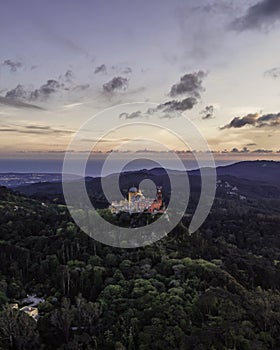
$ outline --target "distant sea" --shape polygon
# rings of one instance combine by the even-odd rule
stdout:
[[[63,162],[62,160],[44,159],[45,160],[37,159],[2,159],[0,162],[0,173],[62,173],[62,168]],[[152,161],[146,160],[136,160],[127,165],[123,170],[126,171],[132,171],[144,169],[149,169],[157,167],[160,167],[160,164]],[[96,159],[94,160],[89,160],[87,164],[86,176],[91,176],[96,177],[101,175],[102,167],[105,159]],[[199,168],[195,160],[182,160],[186,170],[191,170]],[[116,163],[118,161],[112,161],[109,167],[107,172],[102,175],[105,175],[115,173],[118,167]],[[216,166],[232,164],[235,161],[224,160],[220,160],[216,162]],[[168,160],[168,169],[177,170],[175,164],[173,164],[172,160]]]

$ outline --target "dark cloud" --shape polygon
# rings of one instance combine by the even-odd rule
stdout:
[[[168,101],[162,104],[157,105],[155,108],[150,108],[144,113],[138,110],[138,111],[130,113],[121,113],[118,118],[132,119],[141,118],[146,117],[146,118],[156,113],[162,113],[164,114],[158,116],[160,116],[160,118],[168,118],[170,119],[175,117],[178,116],[178,113],[188,110],[192,109],[196,104],[197,103],[197,99],[193,97],[189,97],[181,101],[174,100]]]
[[[66,81],[68,82],[72,82],[75,76],[74,75],[73,71],[69,69],[70,70],[67,70],[64,76]]]
[[[202,119],[206,120],[207,119],[211,119],[213,117],[214,113],[214,106],[212,105],[208,105],[210,106],[206,106],[200,113],[202,115]]]
[[[59,76],[58,80],[54,79],[50,79],[46,81],[46,83],[37,88],[33,90],[27,88],[20,84],[18,84],[15,88],[10,90],[6,92],[5,98],[9,99],[9,101],[25,101],[29,102],[36,101],[44,101],[55,95],[56,93],[63,92],[79,92],[87,90],[91,86],[88,84],[81,84],[74,81],[75,76],[72,70],[67,70],[64,74]]]
[[[244,147],[243,148],[240,152],[243,153],[249,153],[250,151],[246,146]]]
[[[231,153],[235,154],[236,153],[261,153],[274,153],[274,151],[273,150],[265,149],[260,149],[250,150],[246,147],[241,148],[243,149],[237,149],[239,148],[235,147],[230,150],[231,151],[223,150],[222,152],[218,151],[212,151],[212,153],[223,153],[221,154]],[[278,153],[277,151],[276,153]],[[280,151],[279,152],[280,154]]]
[[[242,147],[244,148],[240,150],[238,148],[234,148],[228,153],[250,153],[250,150],[246,147]]]
[[[46,135],[55,135],[59,134],[60,135],[64,135],[73,134],[74,132],[75,131],[59,129],[54,129],[50,127],[35,127],[34,125],[34,128],[29,128],[18,130],[19,133],[27,134]]]
[[[5,97],[11,99],[29,99],[29,94],[26,90],[23,85],[20,84],[16,86],[16,88],[10,90],[6,93]]]
[[[52,128],[49,126],[42,126],[32,125],[28,125],[24,128],[28,129],[41,130],[49,130]]]
[[[246,144],[247,147],[256,146],[258,144],[254,143],[250,143]]]
[[[106,65],[104,64],[101,65],[97,67],[96,68],[94,72],[95,74],[102,73],[106,73],[107,71]]]
[[[270,77],[276,79],[280,77],[280,67],[277,67],[273,68],[269,70],[267,70],[264,74],[265,76]]]
[[[140,110],[132,113],[120,113],[119,118],[131,119],[147,117],[156,113],[162,113],[158,116],[161,118],[171,118],[178,117],[180,112],[191,110],[197,104],[200,97],[200,92],[203,91],[202,83],[203,79],[206,75],[203,71],[199,71],[196,73],[186,74],[181,78],[179,83],[173,85],[169,94],[171,96],[175,96],[183,94],[188,94],[190,96],[181,100],[174,99],[158,105],[156,107],[150,108],[143,114]],[[209,106],[205,108],[209,109],[208,113],[210,113],[214,106]]]
[[[258,127],[271,126],[273,127],[278,126],[280,125],[280,113],[276,114],[271,114],[263,115],[257,119],[257,125]]]
[[[5,105],[10,107],[19,108],[25,108],[39,110],[44,110],[44,109],[40,107],[33,104],[23,102],[19,100],[12,98],[4,97],[0,96],[0,104]]]
[[[111,80],[103,85],[103,91],[110,94],[115,92],[117,90],[126,90],[128,86],[128,80],[129,79],[118,76],[119,77],[115,77]]]
[[[256,149],[258,150],[253,150],[252,153],[273,153],[273,150],[261,149]]]
[[[236,19],[232,22],[230,27],[234,30],[241,31],[260,29],[264,27],[268,27],[270,26],[280,19],[280,0],[263,0],[248,8],[244,16],[240,17]]]
[[[8,67],[11,72],[16,72],[19,67],[20,69],[23,65],[22,63],[18,61],[15,61],[8,59],[3,62],[3,66],[4,66]]]
[[[197,103],[197,99],[194,97],[189,97],[180,101],[176,100],[172,100],[159,105],[157,108],[157,110],[161,110],[164,112],[180,112],[192,109]]]
[[[17,100],[15,99],[31,101],[40,100],[44,100],[48,98],[57,91],[64,86],[64,85],[59,82],[56,80],[49,80],[39,88],[32,91],[27,90],[24,86],[19,84],[16,88],[12,89],[7,92],[5,97],[11,100]]]
[[[30,95],[29,99],[32,100],[44,100],[48,99],[51,95],[55,94],[60,88],[64,86],[64,85],[57,81],[58,80],[50,79],[38,89],[36,89],[30,93]]]
[[[19,130],[15,128],[0,127],[0,132],[16,132]]]
[[[220,128],[220,129],[225,130],[223,129],[237,128],[241,128],[247,125],[249,125],[257,127],[275,127],[280,125],[280,113],[276,114],[268,114],[260,116],[258,113],[254,113],[256,114],[249,114],[243,117],[237,117],[233,118],[231,122],[228,124]]]
[[[160,112],[165,113],[160,117],[163,118],[173,118],[179,115],[177,114],[191,109],[197,104],[198,100],[194,97],[189,97],[180,101],[178,100],[171,100],[161,104],[154,108],[150,108],[147,110],[147,114],[150,115],[157,113],[155,112]]]
[[[49,135],[57,134],[64,135],[73,134],[74,132],[70,130],[60,129],[56,129],[49,126],[48,126],[28,125],[23,127],[18,127],[16,128],[12,126],[10,127],[2,127],[1,126],[0,131],[5,132],[14,132],[22,134]]]
[[[221,129],[240,128],[244,127],[246,125],[255,125],[257,118],[258,120],[259,114],[257,113],[255,114],[249,114],[243,117],[236,117],[228,124],[222,127],[221,128]]]
[[[120,114],[119,116],[120,120],[122,118],[126,119],[130,119],[143,118],[145,116],[142,112],[138,110],[138,111],[130,113],[125,113],[125,112]]]
[[[172,97],[176,97],[176,96],[185,94],[199,98],[200,97],[200,93],[204,90],[202,86],[203,80],[206,76],[207,75],[206,73],[202,71],[186,74],[182,77],[180,78],[180,82],[172,86],[169,95]]]

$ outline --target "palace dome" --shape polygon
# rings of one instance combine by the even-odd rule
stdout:
[[[134,193],[138,192],[138,189],[135,187],[131,187],[129,190],[130,193]]]

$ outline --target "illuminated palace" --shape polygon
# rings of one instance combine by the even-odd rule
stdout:
[[[163,213],[165,210],[165,208],[162,197],[162,192],[161,187],[157,188],[156,198],[154,199],[150,198],[146,198],[143,194],[141,190],[135,187],[131,187],[128,192],[127,198],[118,202],[117,201],[113,201],[110,207],[111,212],[114,213],[124,212],[133,213],[147,212],[150,213]]]

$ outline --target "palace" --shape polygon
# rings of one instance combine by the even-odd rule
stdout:
[[[162,196],[162,191],[161,186],[157,188],[156,198],[154,199],[150,198],[146,198],[140,189],[136,187],[131,187],[128,192],[126,199],[119,201],[113,201],[110,207],[111,212],[115,214],[121,212],[127,212],[131,214],[134,213],[146,212],[151,213],[162,213],[165,211],[165,207]]]

